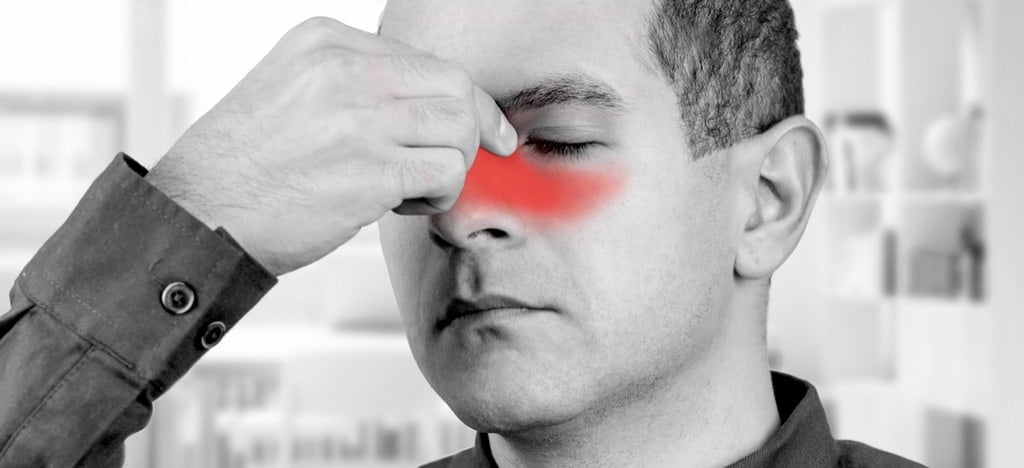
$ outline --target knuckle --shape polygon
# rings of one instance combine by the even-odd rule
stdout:
[[[359,83],[370,77],[364,76],[371,71],[372,63],[365,55],[341,49],[331,48],[321,48],[308,53],[308,71],[325,74],[329,76],[328,82],[337,85]]]
[[[474,100],[474,83],[469,73],[462,67],[456,63],[425,55],[398,53],[389,55],[387,59],[397,76],[403,77],[405,81],[416,82],[429,88],[440,95],[470,100]]]
[[[331,63],[332,70],[343,73],[349,78],[356,78],[359,76],[348,76],[351,75],[364,75],[373,65],[373,59],[367,55],[342,49],[335,49],[332,54],[333,60]]]
[[[341,23],[331,18],[319,16],[306,19],[288,33],[299,41],[312,47],[322,47],[334,43],[336,40]]]
[[[400,192],[405,194],[431,192],[435,193],[439,191],[448,193],[461,187],[464,179],[465,170],[461,155],[453,150],[454,157],[448,154],[435,160],[409,160],[398,162],[393,162],[387,166],[392,180],[396,183]]]
[[[302,30],[304,32],[311,35],[330,35],[334,33],[340,24],[338,21],[328,17],[322,16],[314,16],[303,21],[299,26]]]
[[[384,165],[385,175],[401,198],[406,198],[411,195],[421,191],[425,184],[425,180],[428,176],[429,168],[421,161],[390,161]]]
[[[412,79],[419,80],[425,80],[429,79],[429,66],[428,61],[418,56],[407,54],[390,54],[387,57],[396,73],[400,74]]]
[[[473,95],[473,83],[468,73],[460,66],[453,64],[446,64],[438,73],[438,78],[441,84],[447,91],[450,95],[462,98],[471,98]]]
[[[384,56],[376,55],[360,55],[358,62],[361,67],[370,72],[373,79],[381,83],[381,85],[387,84],[393,86],[396,82],[392,69],[390,68],[390,59]]]
[[[425,103],[415,103],[410,105],[406,108],[409,115],[409,124],[413,126],[412,129],[421,129],[433,116],[433,111],[430,106]]]
[[[470,124],[475,120],[472,111],[467,104],[460,100],[447,98],[429,100],[412,106],[412,111],[414,119],[422,121],[440,121],[448,124],[451,126],[458,127]]]
[[[323,69],[334,65],[338,58],[338,54],[334,50],[325,48],[320,48],[313,51],[309,52],[308,56],[312,68]]]
[[[410,115],[407,130],[413,135],[414,140],[428,139],[434,142],[436,146],[442,146],[454,148],[466,155],[470,155],[476,151],[477,141],[479,131],[474,107],[464,100],[453,98],[440,98],[412,104],[409,110]]]
[[[471,129],[475,127],[476,121],[476,116],[473,106],[465,100],[461,99],[446,99],[443,106],[444,114],[450,121],[460,129]]]
[[[393,189],[391,192],[396,193],[399,198],[404,198],[404,194],[408,192],[409,181],[407,180],[405,164],[401,161],[395,160],[389,160],[383,162],[379,167],[382,178],[387,186]]]

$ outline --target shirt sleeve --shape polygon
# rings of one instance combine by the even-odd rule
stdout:
[[[124,438],[146,426],[154,401],[175,382],[276,283],[276,279],[257,263],[223,229],[211,230],[144,180],[146,170],[126,155],[120,153],[90,188],[60,229],[46,242],[20,274],[11,291],[11,310],[0,318],[0,466],[121,466]]]

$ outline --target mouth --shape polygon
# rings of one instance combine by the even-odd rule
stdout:
[[[446,307],[444,313],[437,323],[436,330],[439,332],[458,320],[476,316],[489,312],[504,311],[552,311],[551,307],[533,305],[512,297],[497,295],[486,295],[470,299],[462,298],[454,298]]]

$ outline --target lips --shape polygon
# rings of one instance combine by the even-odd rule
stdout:
[[[494,310],[505,309],[522,309],[539,311],[544,310],[550,310],[552,308],[530,304],[512,297],[499,295],[486,295],[470,299],[460,298],[453,299],[447,306],[442,317],[438,320],[436,330],[441,331],[456,320],[469,316]]]

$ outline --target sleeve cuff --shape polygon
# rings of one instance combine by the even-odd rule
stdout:
[[[276,283],[276,278],[251,257],[223,229],[211,230],[143,179],[147,170],[123,153],[118,155],[91,187],[60,229],[48,240],[21,274],[21,290],[33,303],[112,356],[142,378],[154,384],[157,395],[179,378]]]

